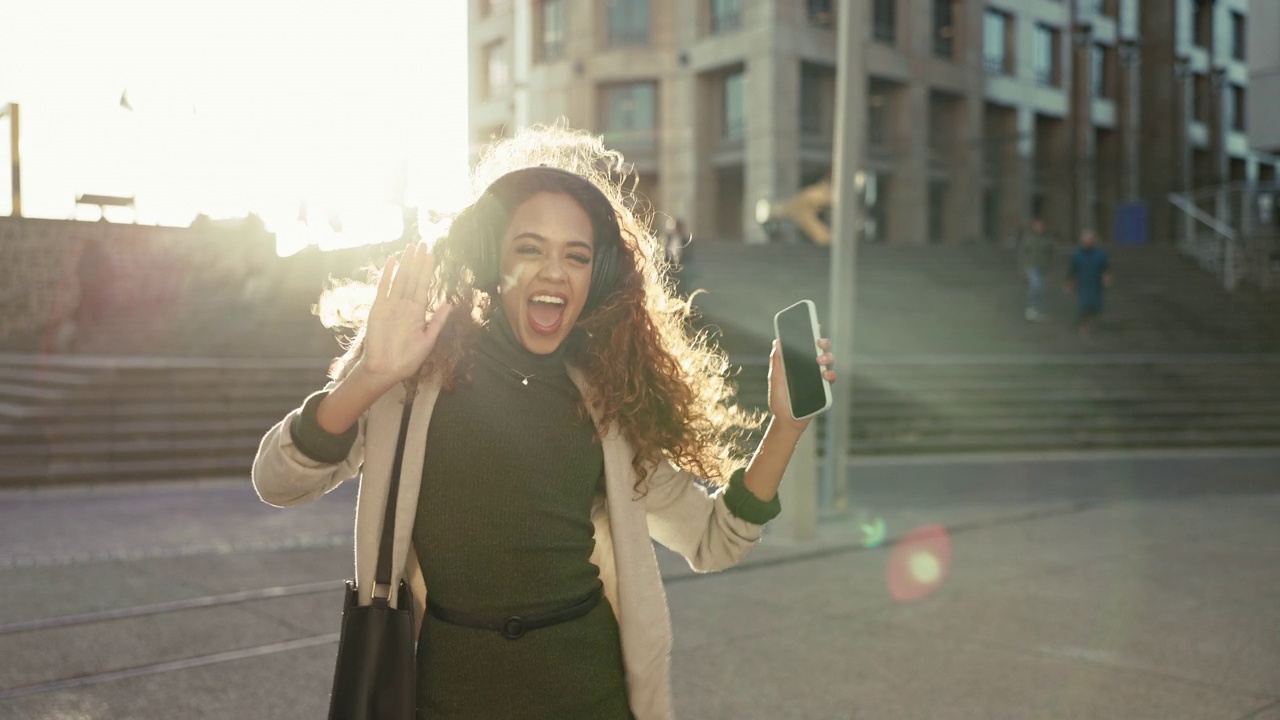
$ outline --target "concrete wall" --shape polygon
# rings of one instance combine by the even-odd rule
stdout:
[[[1256,150],[1280,154],[1280,4],[1272,0],[1250,0],[1248,5],[1249,17],[1249,29],[1247,42],[1248,56],[1248,82],[1249,86],[1247,127],[1250,145]]]
[[[78,327],[80,337],[100,328],[93,351],[111,354],[152,353],[186,353],[183,339],[239,327],[244,330],[243,354],[304,355],[307,348],[287,346],[291,339],[273,335],[272,321],[304,322],[325,337],[311,311],[329,278],[367,279],[363,267],[403,247],[398,243],[328,252],[310,248],[288,258],[277,258],[275,236],[258,229],[223,224],[182,228],[24,218],[0,217],[0,351],[63,352],[71,346],[68,329]],[[151,348],[130,347],[145,339],[157,343]],[[330,338],[328,352],[338,351]]]

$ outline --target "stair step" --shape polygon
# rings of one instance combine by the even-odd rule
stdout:
[[[1280,447],[1280,428],[1267,430],[1241,431],[1227,429],[1220,432],[1189,430],[1175,432],[1081,433],[1066,437],[1058,433],[1029,434],[1013,436],[1001,434],[980,434],[942,438],[886,440],[882,439],[850,441],[847,451],[855,455],[924,452],[938,453],[1007,450],[1041,450],[1125,448],[1249,447]]]
[[[69,461],[74,458],[89,457],[116,460],[158,455],[171,457],[212,454],[226,452],[256,452],[263,433],[232,436],[170,439],[65,442],[19,447],[0,446],[0,461],[22,465],[24,460],[35,460],[41,458],[55,458],[60,461]]]
[[[200,402],[196,401],[176,401],[168,403],[125,403],[72,406],[20,407],[10,415],[10,422],[73,422],[87,420],[109,421],[114,419],[127,420],[140,420],[148,418],[162,418],[183,419],[273,415],[278,413],[281,417],[302,402],[300,397],[291,402],[229,401]],[[0,406],[0,417],[5,416],[5,409]]]
[[[896,438],[916,438],[958,435],[974,435],[999,432],[1010,435],[1028,435],[1053,431],[1066,440],[1078,433],[1114,433],[1201,430],[1213,432],[1226,429],[1245,430],[1280,430],[1280,413],[1271,416],[1167,417],[1135,418],[1131,417],[1084,417],[1069,421],[1059,417],[1021,418],[994,418],[979,420],[961,420],[906,418],[895,421],[867,424],[855,423],[850,432],[851,439]]]
[[[56,462],[43,465],[32,464],[0,466],[0,486],[46,485],[51,483],[68,482],[76,483],[154,479],[192,479],[210,477],[243,477],[248,484],[254,454],[222,454],[207,457],[157,458],[123,461]]]
[[[0,426],[0,444],[15,444],[27,442],[48,442],[154,438],[169,437],[210,436],[243,432],[257,432],[263,434],[282,418],[283,414],[256,416],[240,416],[212,421],[202,420],[123,421],[119,422],[77,423],[71,422],[47,426],[31,423],[18,426]]]

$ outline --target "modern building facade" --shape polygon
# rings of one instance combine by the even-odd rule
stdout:
[[[1064,237],[1090,225],[1109,235],[1122,204],[1146,203],[1152,239],[1171,238],[1176,220],[1167,194],[1221,181],[1275,178],[1276,160],[1252,151],[1245,140],[1247,0],[853,0],[846,5],[864,17],[866,116],[863,156],[867,173],[868,240],[907,243],[1008,240],[1037,215]],[[756,200],[784,198],[831,172],[836,91],[836,0],[472,0],[470,14],[471,124],[474,146],[528,124],[566,118],[571,125],[600,133],[635,165],[641,191],[658,211],[686,219],[695,235],[763,242],[764,232],[753,220]]]

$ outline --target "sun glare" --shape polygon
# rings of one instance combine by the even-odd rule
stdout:
[[[143,0],[7,0],[0,30],[0,104],[19,103],[21,114],[24,215],[35,217],[99,219],[99,208],[75,205],[78,194],[135,197],[136,209],[107,207],[107,220],[185,226],[198,214],[225,219],[258,213],[278,238],[281,255],[312,245],[328,248],[386,241],[400,236],[405,206],[451,210],[461,203],[467,169],[465,3],[406,0],[368,0],[359,4],[330,0],[191,0],[179,4]],[[11,212],[6,174],[0,214]],[[8,166],[8,143],[0,151]]]

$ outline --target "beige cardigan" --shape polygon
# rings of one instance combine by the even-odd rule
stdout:
[[[606,492],[598,495],[592,509],[596,545],[590,560],[599,567],[605,594],[617,616],[631,708],[637,720],[672,718],[670,679],[671,626],[663,584],[651,538],[684,556],[696,572],[718,571],[738,563],[760,539],[763,527],[734,516],[724,502],[723,492],[709,494],[692,475],[665,461],[649,469],[647,496],[636,499],[632,449],[614,424],[602,433]],[[294,410],[264,436],[253,465],[253,484],[262,500],[280,508],[314,501],[347,479],[360,475],[355,526],[355,574],[363,605],[370,602],[386,497],[405,392],[400,385],[379,399],[360,420],[358,437],[346,460],[337,464],[317,463],[301,453],[293,443],[289,427],[298,410]],[[420,625],[427,592],[412,540],[429,421],[440,390],[439,382],[425,383],[418,394],[409,427],[396,512],[392,574],[393,588],[403,576],[414,591],[416,618]],[[580,372],[569,367],[570,376],[586,398],[591,396]],[[591,407],[592,417],[599,423],[598,413]]]

